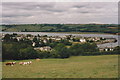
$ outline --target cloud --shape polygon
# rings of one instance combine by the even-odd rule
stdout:
[[[79,8],[84,8],[86,6],[80,5],[76,5],[72,7]]]
[[[1,2],[119,2],[119,0],[4,0]]]
[[[2,15],[3,23],[11,24],[16,23],[14,24],[29,23],[82,23],[80,24],[85,23],[95,22],[102,23],[116,23],[119,21],[117,20],[118,14],[118,8],[117,3],[113,2],[79,2],[3,2],[2,7]]]

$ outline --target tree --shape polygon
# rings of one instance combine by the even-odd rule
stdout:
[[[19,56],[20,59],[32,59],[37,57],[35,52],[33,48],[31,47],[26,47],[28,48],[24,48],[20,49]]]
[[[10,34],[6,34],[4,38],[2,39],[7,42],[10,41],[11,41],[11,35]]]
[[[27,43],[15,42],[3,42],[2,47],[2,51],[3,55],[1,56],[3,56],[3,60],[14,60],[27,59],[32,59],[37,57],[37,53],[36,52],[33,48],[32,46]]]
[[[72,45],[72,43],[67,40],[61,40],[60,42],[66,45]]]
[[[50,52],[44,51],[37,51],[37,57],[40,58],[47,58],[51,57],[51,56]]]
[[[32,35],[31,34],[27,34],[27,37],[32,37]]]
[[[53,43],[49,43],[49,46],[53,48],[59,43],[57,42],[51,42]]]
[[[89,44],[91,43],[84,43],[82,44],[76,44],[71,46],[70,51],[71,55],[76,55],[74,56],[83,55],[87,55],[92,54],[94,52],[98,52],[98,49],[96,44],[95,43]],[[90,54],[88,54],[88,53],[89,53]]]
[[[72,45],[69,50],[70,50],[71,55],[77,56],[82,54],[84,52],[82,48],[82,45],[80,44],[74,44],[76,45]]]
[[[114,51],[120,51],[120,46],[116,46],[114,49]]]
[[[13,33],[14,38],[16,35],[17,37],[17,33]]]
[[[58,54],[56,50],[53,50],[49,53],[51,54],[51,58],[60,58],[60,55]]]
[[[85,43],[81,45],[83,50],[85,51],[83,52],[94,52],[98,51],[97,45],[94,43]]]
[[[64,44],[60,43],[56,45],[58,46],[55,47],[55,51],[60,57],[61,58],[68,58],[70,55],[68,51],[68,50]]]
[[[36,38],[38,37],[34,37],[33,40],[34,43],[35,41],[35,47],[39,47],[40,46],[39,42],[40,40]],[[42,41],[41,42],[42,44]]]

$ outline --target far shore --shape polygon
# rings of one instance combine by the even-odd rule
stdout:
[[[107,35],[118,35],[118,34],[110,34],[110,33],[99,33],[99,32],[46,32],[46,33],[66,33],[66,34],[107,34]],[[120,35],[120,34],[119,35]]]
[[[45,33],[60,33],[73,34],[100,34],[113,35],[120,35],[120,33],[113,34],[111,33],[105,33],[93,32],[42,32]],[[3,30],[2,32],[4,32]],[[31,30],[30,32],[32,32]],[[34,31],[33,30],[33,32],[34,32]]]

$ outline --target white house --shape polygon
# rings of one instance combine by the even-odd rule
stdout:
[[[40,47],[34,48],[35,50],[46,51],[51,51],[53,49],[49,46],[43,46],[45,47]]]
[[[44,43],[47,43],[47,40],[43,40]]]
[[[84,39],[80,39],[80,42],[86,42],[86,40]]]
[[[34,41],[32,45],[34,47],[36,44]]]

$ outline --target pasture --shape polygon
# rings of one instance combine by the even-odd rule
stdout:
[[[36,61],[35,59],[29,60],[24,60],[16,61],[17,64],[13,66],[6,66],[5,63],[9,61],[7,61],[2,63],[2,77],[5,78],[117,78],[118,76],[118,55],[102,55],[98,56],[75,56],[65,59],[40,59],[40,61]],[[19,65],[18,63],[23,61],[32,61],[32,64],[30,65]]]

